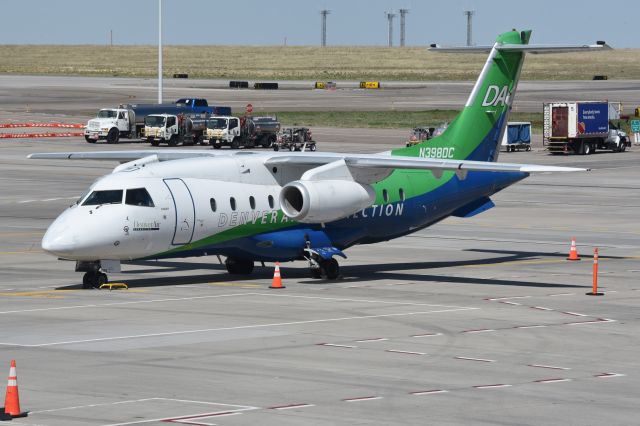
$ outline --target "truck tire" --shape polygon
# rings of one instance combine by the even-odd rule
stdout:
[[[172,135],[169,140],[168,143],[169,146],[174,147],[177,145],[177,139],[176,135]]]
[[[239,138],[237,137],[235,137],[232,141],[230,145],[230,148],[233,149],[238,149],[239,147]]]
[[[89,138],[88,136],[84,136],[85,139],[87,143],[96,143],[96,140],[94,139]]]
[[[583,147],[584,155],[590,155],[592,152],[593,148],[591,144],[592,143],[587,142],[583,144]]]
[[[159,142],[160,143],[158,139],[151,138],[150,140],[150,144],[155,147],[159,146]]]
[[[312,151],[316,151],[316,145],[317,144],[313,143],[309,146],[309,150]]]
[[[110,129],[106,137],[107,143],[112,144],[117,144],[119,140],[120,134],[119,130],[115,127]]]
[[[274,152],[275,151],[279,151],[279,145],[275,144],[273,147]]]
[[[627,147],[626,141],[621,141],[620,146],[618,151],[620,152],[624,152],[626,149],[626,145]]]
[[[221,144],[219,142],[215,142],[215,141],[210,143],[213,149],[219,149],[221,148]]]

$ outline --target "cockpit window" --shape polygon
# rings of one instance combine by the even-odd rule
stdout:
[[[118,204],[122,203],[123,190],[104,190],[100,191],[96,191],[92,192],[82,204],[84,206],[94,205],[111,204]]]
[[[140,206],[149,207],[155,207],[151,197],[148,192],[145,188],[137,188],[133,189],[127,189],[125,203],[128,205]]]

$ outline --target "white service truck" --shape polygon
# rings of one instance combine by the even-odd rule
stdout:
[[[170,146],[175,146],[179,144],[186,145],[193,145],[202,141],[203,134],[206,128],[207,120],[199,115],[191,116],[184,114],[172,115],[174,114],[151,114],[145,117],[144,124],[142,131],[142,140],[147,141],[153,146],[157,146],[161,143],[166,143]]]
[[[544,122],[543,131],[543,142],[551,154],[561,154],[572,153],[586,155],[594,153],[597,149],[602,150],[610,150],[616,152],[623,152],[631,143],[626,133],[620,129],[621,104],[601,101],[561,102],[545,103],[543,107],[543,118]]]
[[[280,124],[275,117],[262,117],[244,116],[240,117],[224,116],[211,116],[207,122],[207,128],[205,137],[214,149],[218,149],[225,145],[229,145],[233,150],[241,147],[250,148],[261,146],[265,148],[272,147],[277,139],[277,135],[280,129]]]

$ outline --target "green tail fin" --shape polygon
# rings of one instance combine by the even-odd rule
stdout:
[[[483,161],[496,161],[499,153],[498,145],[505,129],[510,108],[517,86],[525,53],[517,50],[502,50],[498,47],[506,44],[511,45],[528,44],[531,31],[518,32],[514,30],[498,36],[479,77],[463,109],[442,134],[434,138],[411,147],[392,150],[393,155],[451,159],[461,159]]]

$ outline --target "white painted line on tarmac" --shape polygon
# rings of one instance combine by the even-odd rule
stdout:
[[[534,309],[546,311],[553,311],[553,309],[544,307],[537,306],[533,306],[530,308]]]
[[[489,385],[479,385],[473,386],[473,388],[480,389],[490,389],[501,388],[510,387],[513,385],[507,384],[493,384]]]
[[[555,297],[568,296],[572,296],[576,294],[574,293],[560,293],[558,294],[551,294],[547,296],[551,297]]]
[[[278,410],[286,410],[300,408],[314,407],[316,405],[312,404],[308,404],[305,403],[301,404],[293,404],[281,406],[268,407],[269,409]]]
[[[510,305],[519,306],[523,305],[521,303],[506,301],[500,301],[499,303],[507,304]]]
[[[101,338],[62,341],[34,344],[21,344],[6,342],[0,342],[0,346],[33,347],[42,347],[73,344],[93,343],[110,341],[156,337],[161,337],[222,331],[250,329],[310,324],[314,324],[345,321],[382,318],[411,316],[438,313],[453,312],[479,309],[477,308],[458,308],[456,309],[448,309],[402,313],[371,315],[331,318],[274,323],[258,324],[239,326],[214,328],[176,331],[170,332],[153,333],[133,335],[114,336]]]
[[[347,345],[338,344],[326,343],[320,343],[317,345],[324,346],[334,347],[345,348],[357,348],[357,346]]]
[[[476,309],[480,309],[449,305],[431,304],[409,302],[382,300],[355,299],[314,296],[284,294],[260,293],[247,293],[250,294],[272,297],[279,297],[303,299],[318,300],[323,300],[345,302],[375,303],[395,305],[418,306],[436,307],[455,308]]]
[[[448,390],[434,389],[435,390],[418,391],[414,392],[410,392],[411,395],[419,396],[424,395],[429,395],[446,393],[450,392]]]
[[[387,341],[390,339],[384,338],[369,338],[371,339],[356,340],[355,342],[361,343],[368,342],[376,342]]]
[[[589,315],[578,313],[569,311],[565,311],[561,313],[563,313],[569,315],[577,316],[581,317],[585,317],[589,316]]]
[[[603,373],[601,374],[596,375],[593,377],[606,379],[607,378],[622,377],[626,376],[625,374],[617,373]]]
[[[6,311],[0,311],[0,314],[8,314],[23,313],[48,311],[63,310],[76,309],[97,308],[117,306],[153,303],[173,302],[182,301],[228,297],[245,296],[254,294],[256,293],[235,293],[233,294],[213,295],[178,298],[174,298],[156,299],[136,301],[116,302],[101,304],[96,304],[76,305],[56,307],[27,309]]]
[[[122,404],[135,403],[144,402],[159,399],[157,398],[144,398],[146,399],[129,400],[106,403],[88,404],[84,405],[64,407],[51,409],[29,411],[29,414],[54,412],[80,409],[96,407],[106,406]]]
[[[508,297],[490,298],[486,300],[493,301],[505,300],[516,299],[522,299],[529,298],[532,296],[510,296],[512,297]]]
[[[365,396],[367,397],[362,397],[350,398],[342,399],[343,402],[358,402],[375,400],[379,400],[383,398],[384,397],[378,396]]]
[[[536,364],[528,364],[529,367],[533,367],[550,369],[559,370],[569,370],[572,368],[555,366]]]
[[[490,332],[494,332],[497,330],[493,329],[475,329],[471,330],[465,330],[460,333],[481,333]]]
[[[444,334],[437,332],[439,333],[427,333],[409,336],[414,338],[431,337],[441,336]]]
[[[496,362],[495,360],[478,358],[468,357],[457,356],[453,358],[455,359],[462,360],[476,361],[481,362],[485,362],[489,363]]]
[[[526,326],[516,326],[512,328],[519,329],[529,329],[538,328],[542,328],[549,327],[546,325],[530,325]]]
[[[389,349],[385,351],[387,352],[403,354],[420,355],[426,355],[426,353],[410,351],[399,350],[393,349]]]
[[[546,379],[536,380],[533,382],[538,383],[543,383],[541,384],[550,383],[554,383],[567,382],[572,380],[573,379],[563,378],[553,378],[551,379]]]

